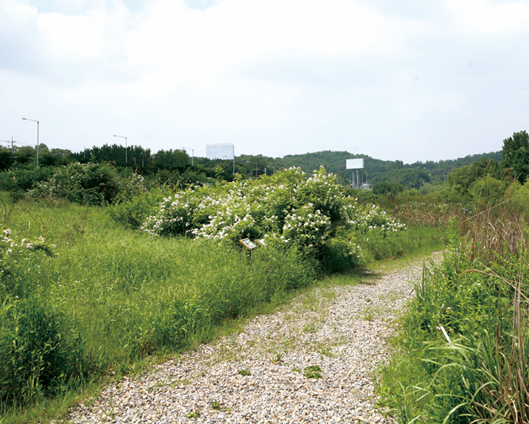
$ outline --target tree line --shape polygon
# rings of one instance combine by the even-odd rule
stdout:
[[[364,158],[365,168],[359,172],[361,182],[370,183],[379,194],[402,191],[406,189],[415,189],[425,193],[449,187],[464,193],[475,179],[486,173],[499,178],[508,175],[524,183],[529,175],[529,137],[527,131],[519,131],[503,141],[502,151],[471,155],[461,158],[450,160],[418,162],[406,164],[399,160],[389,161],[372,158],[368,155],[352,154],[346,151],[324,151],[273,158],[261,155],[241,155],[236,157],[235,162],[223,160],[211,160],[200,157],[191,158],[185,150],[181,149],[160,150],[154,153],[149,149],[134,145],[126,147],[117,144],[97,146],[78,152],[72,152],[66,149],[50,149],[44,144],[39,145],[39,166],[44,167],[58,166],[73,162],[88,163],[110,163],[119,168],[130,168],[141,174],[157,174],[169,180],[172,174],[192,174],[194,178],[218,178],[232,181],[235,172],[247,177],[273,174],[278,170],[293,167],[299,167],[308,174],[324,165],[328,172],[337,174],[339,182],[344,185],[351,184],[352,172],[345,167],[346,160],[353,158]],[[9,148],[0,148],[0,171],[12,169],[33,169],[36,165],[36,149],[29,146]]]

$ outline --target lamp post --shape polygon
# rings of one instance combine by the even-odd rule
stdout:
[[[128,159],[127,142],[127,137],[119,135],[114,135],[112,136],[117,137],[123,138],[125,139],[126,147],[126,163],[128,163]]]
[[[268,166],[266,166],[265,169],[265,175],[267,175],[267,170]],[[275,175],[275,167],[274,166],[270,166],[270,168],[273,168],[274,172]]]
[[[192,166],[194,166],[194,149],[192,148],[183,147],[183,149],[188,149],[192,151]]]
[[[257,179],[257,165],[259,165],[255,162],[252,162],[247,160],[246,162],[248,163],[252,163],[256,165],[255,172],[255,176]]]
[[[26,118],[22,118],[22,120],[25,120],[35,122],[37,123],[37,168],[39,168],[39,124],[40,124],[38,120],[35,120]]]

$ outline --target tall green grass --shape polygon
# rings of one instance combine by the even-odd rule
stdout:
[[[477,208],[474,218],[452,226],[450,248],[446,251],[443,263],[426,267],[421,282],[415,286],[415,296],[406,315],[401,322],[401,331],[395,342],[395,352],[390,362],[382,371],[378,387],[384,403],[400,423],[424,422],[432,423],[529,423],[529,379],[528,280],[529,276],[526,228],[523,219],[525,212],[520,198],[505,198],[493,205],[482,202],[481,210]]]
[[[65,407],[78,392],[109,375],[119,376],[132,371],[138,362],[150,356],[176,352],[212,338],[226,322],[251,313],[259,305],[284,299],[289,292],[308,286],[321,274],[321,265],[295,249],[281,250],[261,248],[249,254],[244,250],[203,240],[199,241],[182,238],[161,238],[134,231],[111,219],[117,214],[127,214],[127,209],[79,206],[62,200],[21,200],[11,204],[9,197],[0,195],[0,222],[20,238],[45,237],[48,243],[56,246],[54,257],[35,252],[15,264],[16,273],[0,277],[0,411],[5,422],[38,422],[47,412],[43,409]],[[442,233],[427,226],[416,226],[389,241],[383,238],[362,241],[371,260],[397,257],[439,247],[442,242]],[[331,272],[349,270],[349,263],[338,258],[326,271]],[[148,210],[161,192],[146,202],[144,210]]]
[[[228,319],[245,315],[258,304],[280,296],[287,291],[308,285],[316,277],[315,266],[295,250],[280,251],[264,248],[251,253],[238,249],[228,249],[213,242],[152,237],[124,229],[109,219],[105,209],[75,206],[66,202],[18,202],[14,208],[6,207],[2,212],[3,224],[22,237],[45,236],[49,242],[57,245],[57,256],[32,255],[18,268],[17,274],[1,279],[0,331],[0,411],[11,416],[23,406],[41,402],[51,396],[58,396],[111,372],[118,374],[129,371],[134,361],[154,352],[175,351],[212,337],[216,328]]]

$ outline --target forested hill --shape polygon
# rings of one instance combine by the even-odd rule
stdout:
[[[311,172],[322,165],[330,172],[337,174],[346,182],[350,182],[352,172],[345,167],[346,159],[357,158],[364,158],[365,169],[361,173],[361,178],[365,183],[367,171],[367,182],[373,184],[383,181],[387,181],[401,184],[405,187],[418,188],[425,183],[439,184],[446,180],[448,174],[452,169],[471,164],[484,158],[488,158],[501,161],[502,151],[472,155],[452,160],[417,162],[410,164],[405,164],[401,161],[387,161],[376,159],[366,155],[352,154],[346,151],[321,151],[317,152],[295,155],[288,155],[282,158],[271,158],[263,156],[250,156],[244,155],[240,157],[243,162],[258,163],[259,174],[266,166],[268,173],[273,172],[273,167],[280,168],[287,168],[291,166],[297,166],[306,172]]]
[[[338,175],[340,183],[345,185],[351,182],[352,172],[346,169],[346,159],[364,158],[365,168],[359,172],[361,181],[374,185],[380,182],[399,184],[404,188],[421,188],[427,184],[440,185],[444,182],[452,169],[466,166],[485,158],[489,158],[499,162],[502,158],[502,151],[472,155],[452,160],[418,162],[411,164],[404,164],[401,160],[389,161],[377,159],[364,155],[353,154],[346,151],[324,151],[274,158],[261,155],[254,156],[248,155],[236,156],[235,162],[223,160],[210,160],[200,157],[190,157],[184,149],[159,150],[154,154],[140,146],[105,145],[74,153],[67,150],[51,149],[41,143],[39,147],[40,151],[39,167],[51,167],[64,165],[70,162],[108,162],[119,168],[125,167],[132,168],[145,175],[173,172],[179,175],[184,175],[191,180],[218,176],[218,169],[222,170],[223,178],[232,179],[234,167],[235,172],[247,176],[270,174],[276,170],[295,166],[310,174],[323,165],[327,171]],[[17,148],[4,148],[0,147],[0,172],[12,169],[34,169],[36,165],[37,153],[35,148],[28,146]],[[525,147],[527,133],[519,133],[524,141],[512,141],[514,148]],[[164,182],[172,179],[163,177]],[[527,161],[522,154],[522,162]]]

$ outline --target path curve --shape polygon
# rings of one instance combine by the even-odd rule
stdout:
[[[376,398],[371,375],[374,369],[388,354],[383,342],[394,331],[392,323],[405,305],[412,291],[410,283],[419,277],[423,264],[416,262],[403,268],[390,271],[376,279],[367,279],[360,285],[315,289],[297,298],[291,303],[272,315],[262,315],[251,319],[240,333],[223,338],[212,344],[201,345],[198,349],[153,367],[134,379],[125,377],[118,384],[105,388],[91,406],[79,405],[72,411],[69,417],[73,423],[303,423],[389,423],[375,407]],[[306,378],[306,367],[313,367],[312,376],[322,378]]]

